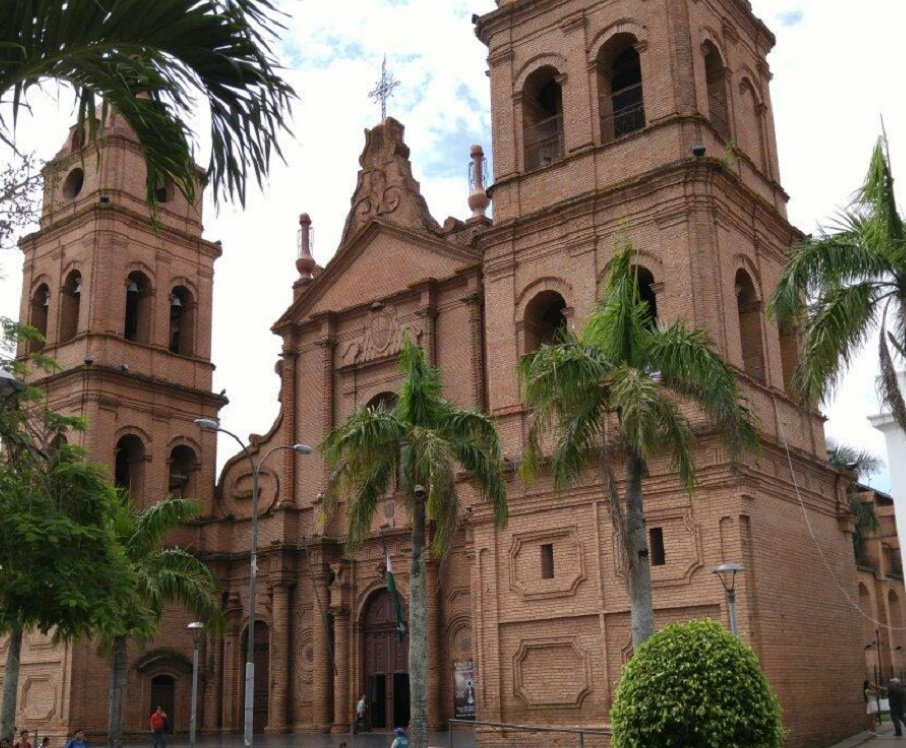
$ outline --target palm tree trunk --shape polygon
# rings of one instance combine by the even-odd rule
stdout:
[[[2,712],[0,712],[0,737],[10,741],[14,738],[18,683],[21,649],[23,634],[21,626],[16,622],[10,630],[4,674]]]
[[[638,454],[629,449],[626,460],[626,518],[629,546],[633,562],[628,573],[628,591],[631,609],[631,628],[633,648],[636,652],[644,641],[654,633],[654,622],[650,566],[645,519],[643,509],[642,477],[644,470],[644,462]]]
[[[424,500],[415,499],[412,517],[412,551],[410,577],[409,644],[409,659],[411,722],[410,747],[415,748],[428,748],[427,688],[428,684],[427,584],[426,579],[425,544],[426,509]]]
[[[123,636],[118,636],[113,639],[113,652],[111,662],[111,683],[109,695],[108,728],[108,748],[116,748],[122,738],[123,728],[123,711],[127,682],[127,639]]]

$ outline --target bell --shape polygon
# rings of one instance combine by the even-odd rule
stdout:
[[[183,305],[183,303],[179,297],[173,293],[170,297],[170,303],[172,308],[181,308]]]
[[[41,306],[44,308],[48,308],[50,304],[50,294],[49,292],[45,292],[45,293],[42,300]]]
[[[130,281],[127,287],[127,293],[138,293],[140,289],[136,282]]]
[[[79,295],[81,292],[81,278],[77,276],[74,283],[74,287],[72,290],[72,295]]]

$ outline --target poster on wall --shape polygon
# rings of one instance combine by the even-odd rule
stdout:
[[[454,719],[475,719],[476,715],[475,692],[475,678],[473,660],[462,660],[453,662],[454,692]]]

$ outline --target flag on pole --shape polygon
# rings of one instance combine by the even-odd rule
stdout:
[[[381,538],[385,559],[385,579],[388,591],[390,593],[393,605],[396,623],[396,632],[398,641],[402,643],[407,631],[403,618],[401,605],[395,582],[394,575],[392,569],[392,563],[384,540],[383,533],[381,533]]]

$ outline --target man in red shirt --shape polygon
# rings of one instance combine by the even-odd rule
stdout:
[[[166,748],[166,739],[167,715],[159,705],[150,717],[150,725],[152,733],[152,748]]]
[[[29,731],[26,729],[22,729],[20,732],[18,741],[14,743],[13,748],[33,748],[29,740]]]

